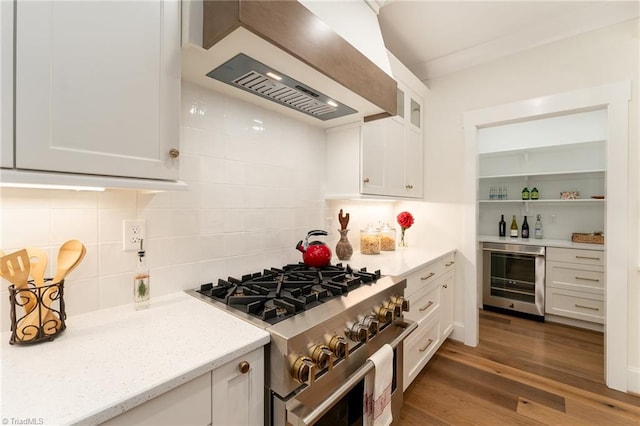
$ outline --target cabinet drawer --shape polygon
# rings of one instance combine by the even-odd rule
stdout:
[[[604,266],[605,252],[603,251],[591,250],[569,249],[552,247],[548,247],[546,253],[547,260],[574,263],[588,265],[597,265]]]
[[[437,278],[445,272],[455,268],[455,252],[452,252],[427,265],[423,268],[411,274],[407,278],[407,285],[405,295],[409,296],[413,294],[434,282]]]
[[[428,286],[419,290],[408,298],[410,303],[410,307],[409,312],[405,313],[405,317],[410,320],[418,322],[422,321],[430,315],[438,310],[440,304],[441,282],[445,276],[441,276]]]
[[[418,329],[404,342],[403,375],[403,391],[406,389],[420,372],[439,347],[441,342],[440,337],[440,323],[439,319],[436,315],[431,321],[426,321],[419,324]]]
[[[604,268],[600,266],[583,265],[550,261],[547,261],[547,278],[546,282],[548,287],[562,288],[562,289],[600,294],[604,294],[605,279]]]
[[[551,288],[547,288],[545,309],[546,313],[595,323],[604,324],[604,297],[599,295],[584,293],[561,289]]]

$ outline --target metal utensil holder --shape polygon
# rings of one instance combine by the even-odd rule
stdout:
[[[52,279],[47,279],[44,286],[36,286],[33,281],[29,281],[28,287],[19,289],[13,285],[9,286],[11,329],[10,344],[31,344],[43,341],[51,341],[66,329],[65,321],[66,317],[64,298],[64,280],[54,284]]]

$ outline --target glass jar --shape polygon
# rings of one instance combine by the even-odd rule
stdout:
[[[372,225],[368,225],[366,228],[360,231],[360,252],[363,254],[379,254],[381,246],[381,234],[380,230]]]
[[[381,237],[380,235],[381,243],[381,251],[394,251],[396,244],[396,229],[389,226],[389,224],[385,224],[381,231]]]

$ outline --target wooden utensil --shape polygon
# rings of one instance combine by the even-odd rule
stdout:
[[[71,271],[77,267],[84,257],[86,250],[85,246],[79,240],[69,240],[60,247],[57,258],[56,272],[54,276],[53,282],[58,283],[64,279]]]
[[[27,251],[24,249],[5,256],[0,259],[0,268],[4,278],[11,282],[17,290],[24,290],[28,288],[28,281],[30,270],[30,264]],[[26,314],[15,328],[19,339],[25,341],[32,340],[37,334],[39,316],[39,310],[34,308],[37,304],[37,297],[30,291],[21,291],[17,293],[23,300],[23,304]],[[36,327],[27,327],[35,323]]]
[[[30,274],[36,286],[43,286],[45,282],[44,276],[48,261],[45,251],[39,248],[35,247],[27,247],[26,250],[28,255],[30,266]]]
[[[73,270],[81,263],[86,253],[86,248],[79,240],[69,240],[62,245],[58,251],[56,271],[52,284],[58,284]],[[47,335],[55,334],[61,325],[61,321],[52,310],[46,309],[46,313],[42,324],[43,328],[43,332]],[[43,305],[48,309],[51,305],[55,292],[60,290],[58,286],[51,286],[43,292],[42,300]]]

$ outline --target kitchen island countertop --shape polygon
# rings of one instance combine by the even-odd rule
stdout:
[[[1,346],[1,393],[0,412],[3,419],[12,424],[12,420],[34,419],[42,424],[95,424],[105,421],[210,371],[269,342],[269,333],[183,293],[179,292],[151,299],[151,308],[135,312],[132,304],[92,312],[68,318],[66,330],[54,340],[29,346],[9,344],[10,333],[3,332]]]

